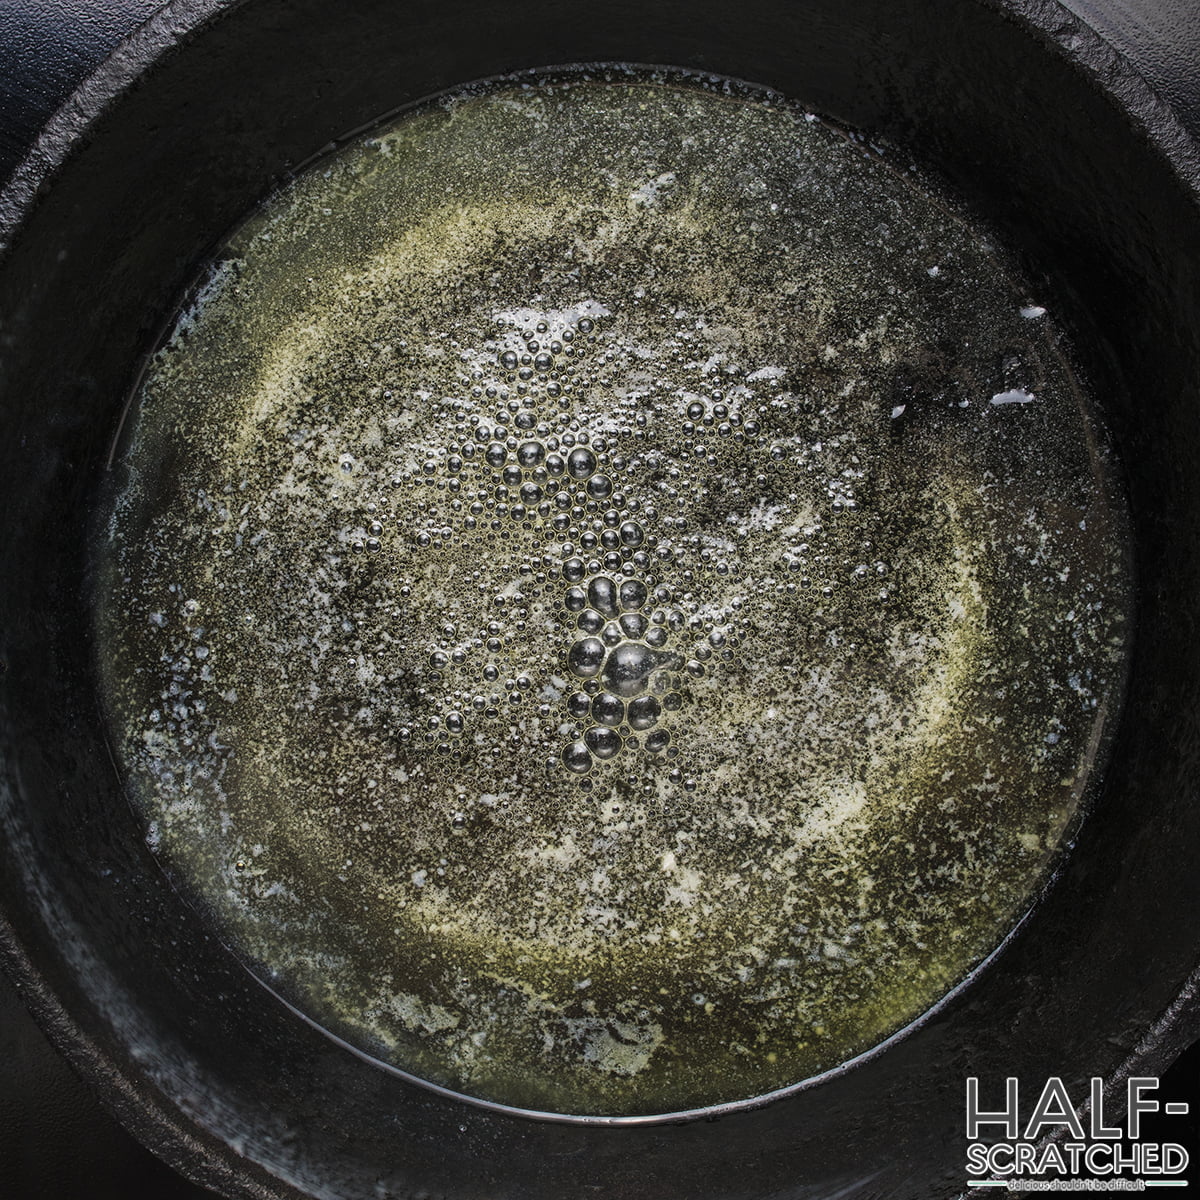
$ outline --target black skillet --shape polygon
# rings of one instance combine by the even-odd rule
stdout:
[[[1055,1074],[1079,1093],[1087,1077],[1153,1073],[1198,1033],[1200,652],[1194,629],[1200,598],[1200,161],[1165,106],[1090,31],[1049,0],[749,0],[742,4],[615,0],[593,7],[532,0],[516,9],[464,0],[180,0],[146,24],[59,112],[0,200],[0,405],[0,502],[7,524],[0,556],[0,901],[3,956],[48,1033],[130,1128],[173,1164],[231,1196],[498,1197],[940,1197],[964,1190],[963,1078],[1019,1076],[1034,1090]],[[1068,326],[1123,457],[1136,533],[1139,621],[1128,695],[1109,770],[1062,872],[998,955],[935,1014],[863,1061],[777,1103],[710,1121],[614,1128],[531,1121],[464,1105],[375,1070],[297,1019],[252,981],[169,888],[141,840],[102,739],[88,641],[85,519],[132,376],[206,250],[292,169],[334,140],[403,103],[464,81],[542,65],[609,59],[696,67],[765,84],[914,151],[1022,256]]]

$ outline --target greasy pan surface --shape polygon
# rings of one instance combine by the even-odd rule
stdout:
[[[486,5],[256,2],[237,5],[176,4],[144,29],[59,122],[3,200],[7,254],[0,266],[0,377],[5,417],[0,480],[10,530],[0,567],[0,782],[6,958],[32,991],[43,1021],[129,1124],[172,1161],[231,1195],[446,1196],[931,1196],[961,1191],[962,1078],[1082,1079],[1156,1067],[1196,1033],[1189,981],[1195,968],[1200,812],[1194,793],[1200,650],[1194,637],[1200,519],[1194,464],[1200,446],[1196,165],[1177,130],[1104,50],[1051,6],[940,2],[748,4],[733,21],[725,5],[624,4],[569,20],[559,6],[534,4],[515,15]],[[1139,595],[1132,675],[1108,778],[1060,876],[1001,953],[935,1015],[878,1054],[777,1104],[710,1122],[620,1129],[532,1122],[464,1106],[376,1071],[280,1008],[198,925],[143,847],[105,747],[87,639],[86,518],[130,384],[205,251],[281,178],[332,140],[406,102],[463,81],[545,64],[616,59],[704,68],[768,85],[916,151],[1019,251],[1070,329],[1124,461],[1136,535]]]

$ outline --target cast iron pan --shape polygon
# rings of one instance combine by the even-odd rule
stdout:
[[[1189,140],[1135,75],[1084,27],[1045,0],[747,0],[736,9],[712,0],[612,0],[597,9],[531,0],[516,10],[474,0],[179,0],[141,28],[57,116],[0,201],[1,504],[7,531],[0,559],[0,890],[3,956],[46,1029],[129,1127],[185,1173],[233,1197],[650,1197],[942,1197],[963,1191],[963,1077],[1020,1076],[1033,1090],[1054,1074],[1076,1091],[1089,1076],[1153,1073],[1197,1035],[1200,700],[1200,485],[1200,164]],[[350,1055],[275,1002],[234,961],[169,887],[142,842],[104,743],[88,641],[86,516],[134,372],[208,248],[293,169],[344,134],[411,100],[469,80],[545,65],[608,59],[700,68],[764,84],[914,151],[1015,247],[1069,328],[1122,455],[1137,538],[1137,634],[1125,709],[1104,783],[1059,876],[998,954],[934,1014],[866,1059],[774,1104],[709,1121],[616,1128],[541,1122],[470,1107],[389,1075]]]

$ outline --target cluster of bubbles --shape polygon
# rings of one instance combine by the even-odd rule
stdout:
[[[593,379],[577,370],[585,356],[598,354],[601,316],[577,315],[506,318],[486,355],[477,355],[469,413],[459,410],[455,436],[440,446],[426,446],[420,467],[391,479],[396,500],[370,501],[350,544],[355,552],[379,553],[391,523],[413,553],[439,551],[467,537],[481,544],[525,531],[521,545],[545,543],[515,568],[516,580],[479,582],[493,616],[463,641],[453,620],[442,626],[444,640],[428,653],[426,682],[437,684],[466,663],[474,651],[486,649],[489,659],[478,674],[483,687],[449,693],[425,721],[424,740],[448,751],[475,718],[492,718],[538,694],[536,663],[523,663],[504,672],[496,662],[506,648],[505,623],[514,620],[524,630],[531,597],[558,586],[563,624],[576,635],[559,649],[554,666],[577,686],[571,694],[537,705],[538,717],[556,722],[565,740],[546,763],[582,778],[626,750],[654,760],[676,759],[669,719],[687,703],[686,679],[702,677],[714,653],[730,657],[738,637],[717,627],[687,653],[670,644],[685,637],[689,622],[663,578],[677,557],[656,508],[623,490],[629,463],[603,435],[589,433],[573,392]],[[686,407],[685,434],[713,427],[720,437],[735,431],[738,441],[756,438],[757,423],[743,423],[718,395],[712,409],[695,399]],[[404,492],[416,497],[415,512],[402,515]],[[347,475],[358,468],[348,455],[340,464]],[[723,575],[730,569],[724,561],[706,563]],[[484,556],[495,566],[497,555],[490,545]],[[413,730],[400,728],[401,741],[411,741]],[[444,492],[448,504],[424,499]]]
[[[671,738],[669,729],[657,727],[661,717],[682,707],[678,671],[683,664],[682,656],[667,647],[671,619],[663,608],[644,613],[650,596],[646,583],[637,578],[616,579],[606,574],[595,574],[585,586],[571,586],[563,601],[581,635],[569,649],[568,668],[581,687],[566,702],[573,719],[591,722],[581,738],[572,741],[562,750],[562,763],[575,774],[588,774],[596,760],[612,759],[624,748],[636,749],[641,745],[650,756],[667,752]],[[655,599],[669,599],[669,592],[662,587]],[[576,573],[564,566],[564,578],[571,579]],[[673,612],[677,625],[682,614]]]
[[[407,467],[392,477],[392,495],[367,504],[363,525],[351,535],[353,550],[379,551],[389,522],[412,564],[423,554],[452,554],[459,600],[475,582],[484,619],[460,641],[458,632],[475,624],[465,611],[446,624],[414,692],[430,709],[422,737],[437,749],[457,754],[473,722],[510,716],[523,726],[509,735],[589,787],[596,770],[625,764],[631,751],[652,762],[677,759],[693,682],[740,655],[744,607],[751,592],[782,597],[809,590],[818,607],[847,585],[889,604],[888,564],[876,556],[867,522],[852,546],[832,525],[858,508],[857,487],[866,473],[854,437],[825,423],[813,438],[812,400],[787,390],[779,367],[749,369],[698,359],[680,312],[665,306],[655,316],[668,332],[653,375],[646,375],[641,343],[609,326],[611,312],[587,300],[572,310],[498,313],[491,338],[448,343],[462,364],[460,399],[443,399]],[[782,483],[812,475],[825,503],[799,521]],[[768,552],[745,557],[744,546],[776,528],[787,531]],[[544,648],[527,633],[545,617],[548,634]],[[419,565],[400,592],[426,588]],[[473,654],[487,648],[482,668],[468,668]],[[707,513],[718,502],[727,517],[716,523]],[[544,682],[565,677],[567,689]]]

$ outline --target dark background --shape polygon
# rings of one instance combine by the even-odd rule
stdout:
[[[34,1025],[8,980],[0,975],[0,1200],[211,1200],[212,1193],[184,1181],[138,1145],[108,1117]],[[131,30],[162,6],[161,0],[0,0],[0,180],[6,179],[36,137],[38,129],[68,94]],[[1194,135],[1200,139],[1200,0],[1062,0],[1065,6],[1090,23],[1115,49],[1127,56]],[[1189,1183],[1200,1187],[1200,1043],[1185,1053],[1162,1079],[1159,1099],[1188,1101],[1192,1109],[1187,1117],[1160,1117],[1143,1125],[1143,1140],[1180,1142],[1190,1153]]]

